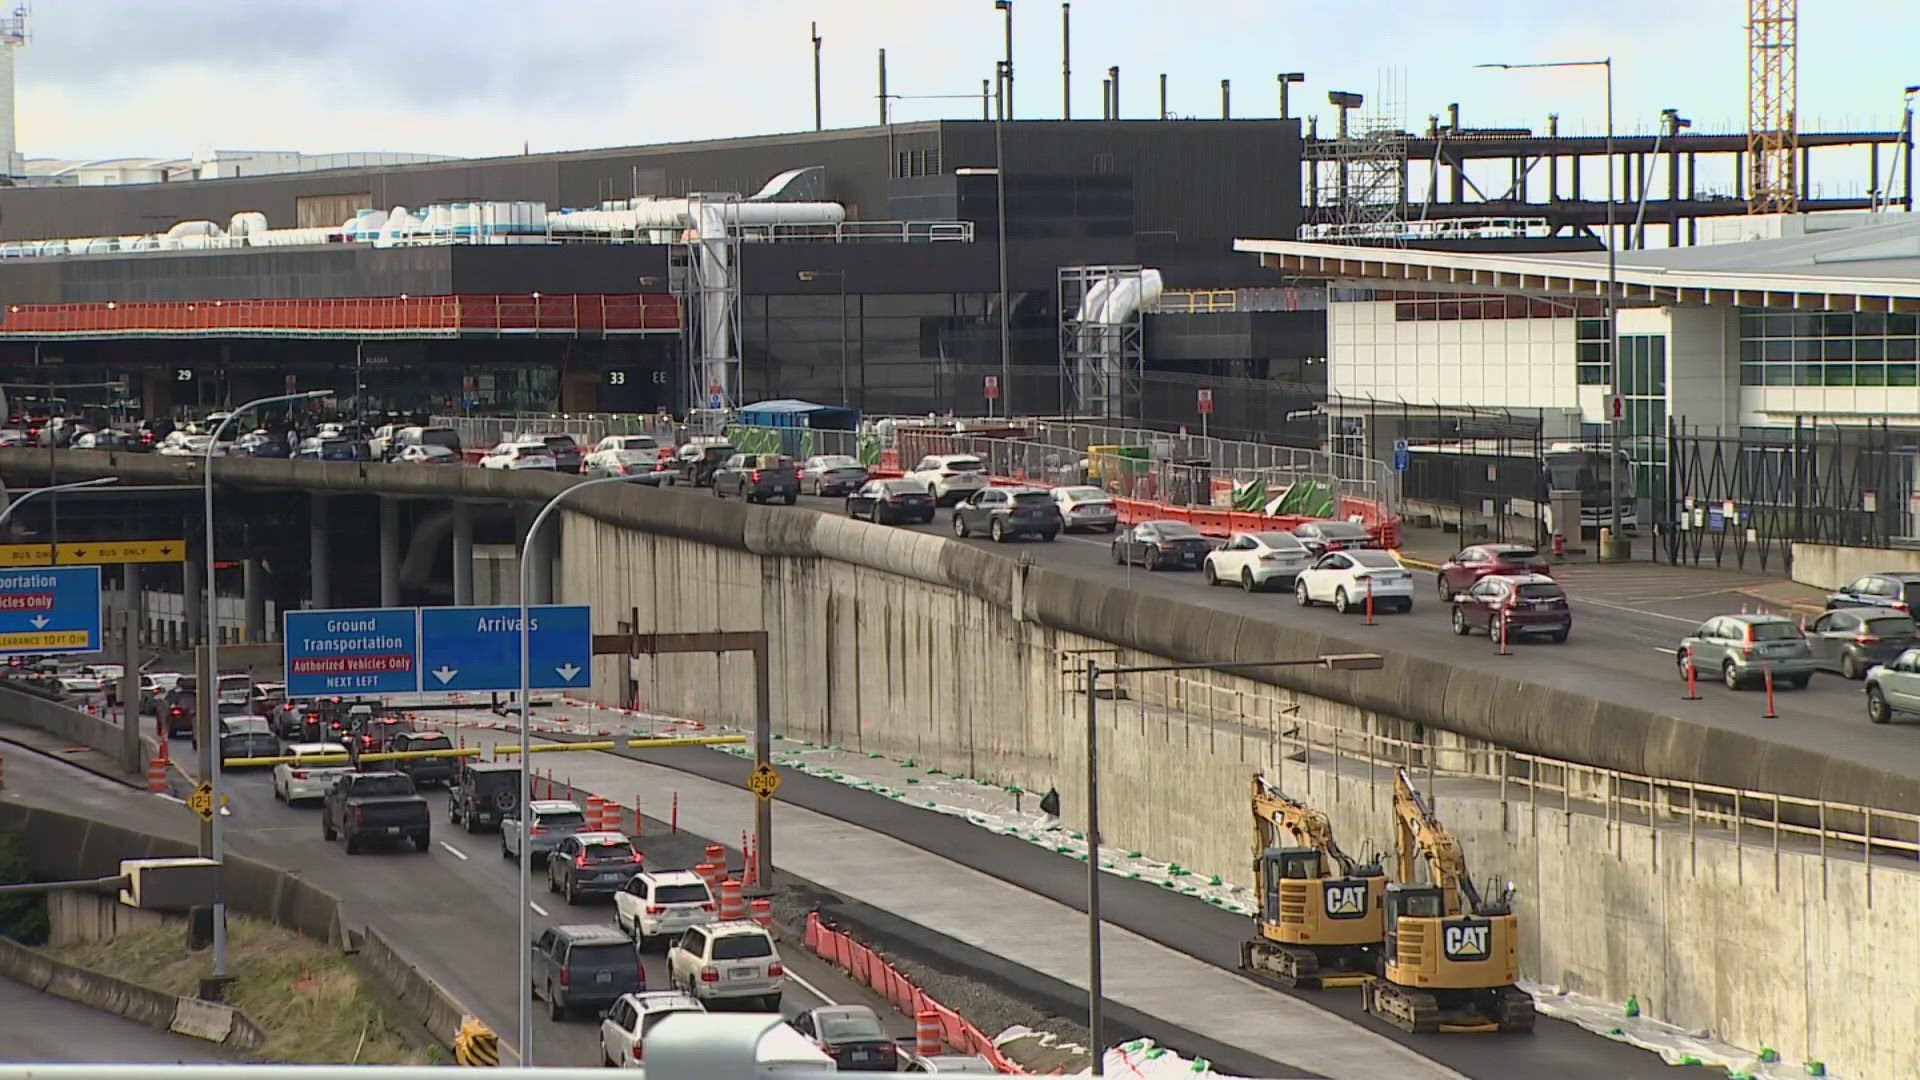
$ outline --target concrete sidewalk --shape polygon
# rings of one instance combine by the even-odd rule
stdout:
[[[842,894],[1078,988],[1086,987],[1085,917],[1071,908],[902,842],[807,810],[783,804],[776,814],[773,854],[778,867]],[[1271,991],[1107,922],[1104,933],[1105,997],[1222,1043],[1332,1078],[1453,1078],[1461,1075],[1385,1038],[1293,997]],[[540,757],[535,769],[617,802],[630,812],[638,796],[648,817],[667,818],[676,792],[680,827],[711,837],[737,837],[752,827],[752,798],[745,790],[671,769],[595,752]]]

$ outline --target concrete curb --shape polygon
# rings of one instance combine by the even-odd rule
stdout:
[[[401,957],[378,931],[368,927],[363,937],[355,961],[389,992],[405,1013],[420,1024],[432,1038],[450,1050],[468,1012],[454,996],[430,977]]]
[[[0,939],[0,973],[32,988],[152,1027],[245,1051],[256,1051],[266,1044],[266,1033],[256,1022],[234,1007],[170,994],[86,968],[62,962],[11,940]]]

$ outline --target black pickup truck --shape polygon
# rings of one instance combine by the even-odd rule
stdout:
[[[430,819],[427,801],[417,793],[413,780],[402,772],[356,772],[345,775],[330,789],[325,797],[322,820],[323,838],[328,841],[344,838],[347,855],[358,854],[368,841],[410,839],[419,851],[426,852],[430,845]]]

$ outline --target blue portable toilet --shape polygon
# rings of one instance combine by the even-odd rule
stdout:
[[[800,456],[802,434],[808,430],[854,431],[858,429],[861,414],[856,410],[830,406],[793,399],[776,399],[743,406],[736,415],[736,422],[741,426],[771,429],[779,432],[783,452],[790,456]]]

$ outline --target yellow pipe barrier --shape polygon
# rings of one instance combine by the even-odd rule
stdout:
[[[533,753],[551,753],[589,751],[605,751],[621,748],[636,749],[743,744],[748,741],[745,735],[714,736],[637,738],[625,740],[608,740],[574,743],[541,743],[530,748]],[[223,759],[223,768],[272,766],[283,763],[321,766],[351,764],[352,759],[344,752],[299,757],[288,755]],[[359,763],[366,764],[427,758],[456,758],[480,756],[488,752],[479,746],[419,751],[366,753],[358,756]],[[499,755],[518,755],[520,747],[516,744],[502,742],[493,745],[492,751]]]

